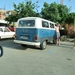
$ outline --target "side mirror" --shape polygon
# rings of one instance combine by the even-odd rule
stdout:
[[[0,57],[3,56],[3,49],[1,45],[0,48]]]

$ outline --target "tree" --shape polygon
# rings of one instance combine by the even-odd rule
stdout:
[[[66,18],[68,15],[70,11],[70,7],[69,9],[66,5],[59,4],[57,5],[58,7],[59,17],[60,15],[61,19],[59,22],[63,24],[65,23]]]
[[[74,23],[75,17],[75,13],[73,12],[74,13],[69,13],[66,18],[65,22],[67,25],[66,24],[66,28],[68,31],[68,35],[73,36],[74,36],[74,32],[73,34],[75,27]]]
[[[65,18],[69,12],[69,8],[68,10],[67,6],[59,4],[56,3],[56,2],[49,4],[45,2],[44,1],[44,5],[41,12],[42,16],[42,18],[44,18],[55,22],[64,23],[65,22]]]
[[[74,22],[75,14],[74,12],[72,13],[67,14],[67,16],[65,22],[68,24],[73,24],[74,26]]]
[[[16,22],[19,18],[26,17],[36,16],[40,16],[40,14],[38,12],[38,7],[39,9],[38,2],[37,0],[36,3],[32,3],[32,1],[31,0],[27,1],[27,0],[24,2],[24,0],[21,4],[20,2],[17,6],[14,2],[13,4],[14,10],[13,9],[14,13],[8,16],[5,20],[9,21],[10,23],[11,21]],[[35,12],[35,10],[36,10],[36,11]]]

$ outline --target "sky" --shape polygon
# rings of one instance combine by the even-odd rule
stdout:
[[[23,1],[26,1],[24,0],[0,0],[0,8],[4,9],[5,7],[5,10],[13,10],[14,8],[13,7],[13,3],[17,4],[17,5]],[[63,5],[66,5],[69,9],[71,6],[71,12],[75,12],[75,0],[63,0]],[[48,2],[46,3],[50,4],[54,2],[57,2],[55,3],[60,4],[60,0],[38,0],[38,6],[40,6],[38,10],[40,12],[43,7],[44,2]],[[33,2],[31,3],[36,3],[37,0],[31,0]],[[26,0],[28,1],[30,0],[28,0]]]

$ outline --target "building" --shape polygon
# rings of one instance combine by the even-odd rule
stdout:
[[[12,10],[7,11],[5,10],[0,8],[0,26],[9,26],[9,22],[5,21],[4,19],[10,15],[13,14],[14,16],[15,12]],[[11,26],[15,26],[15,23],[12,22],[10,25]]]
[[[0,9],[0,20],[4,20],[6,16],[6,11],[4,9]]]
[[[6,10],[2,9],[0,9],[0,26],[7,26],[8,24],[8,22],[4,20],[6,16]]]

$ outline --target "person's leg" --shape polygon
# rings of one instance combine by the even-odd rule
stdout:
[[[58,35],[56,31],[56,46],[58,42]]]
[[[58,33],[58,45],[60,45],[60,33]]]
[[[74,45],[73,49],[75,49],[75,37],[74,40]]]
[[[58,37],[56,40],[56,45],[58,45]]]
[[[60,39],[58,37],[57,39],[56,42],[57,40],[56,45],[60,45]]]
[[[58,40],[58,45],[60,45],[60,37]]]

